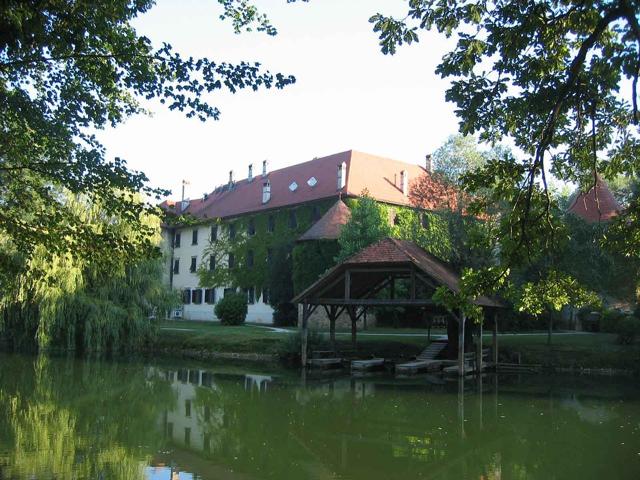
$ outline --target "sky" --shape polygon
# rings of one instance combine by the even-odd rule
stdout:
[[[126,159],[131,168],[145,172],[153,186],[172,190],[172,198],[179,199],[182,179],[187,180],[186,198],[197,198],[228,181],[229,170],[233,170],[235,179],[246,178],[249,163],[258,171],[266,158],[271,170],[351,149],[419,164],[458,129],[453,105],[443,100],[448,83],[433,73],[441,58],[454,44],[436,33],[422,32],[419,44],[401,47],[395,56],[383,56],[368,18],[377,12],[405,16],[407,6],[403,0],[314,0],[309,3],[287,4],[285,0],[265,0],[256,2],[269,16],[279,33],[275,38],[262,33],[234,34],[230,23],[218,20],[222,10],[216,0],[159,0],[157,5],[133,22],[139,33],[148,37],[157,45],[166,40],[184,56],[205,57],[217,61],[258,61],[269,71],[295,75],[297,83],[282,90],[240,90],[236,95],[220,91],[206,98],[221,110],[220,121],[188,119],[181,112],[172,112],[157,103],[144,103],[153,115],[132,117],[123,124],[99,133],[110,158],[117,156]]]

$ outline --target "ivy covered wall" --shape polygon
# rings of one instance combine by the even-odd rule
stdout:
[[[260,296],[265,288],[269,288],[269,278],[270,262],[276,261],[278,249],[285,247],[292,251],[296,240],[335,203],[336,198],[329,198],[320,201],[257,213],[217,222],[219,226],[218,239],[211,242],[204,250],[200,267],[198,271],[201,286],[206,287],[228,285],[244,288],[254,287],[256,297]],[[215,259],[215,269],[209,270],[209,259],[213,255]],[[233,267],[228,269],[229,253],[233,256]],[[235,238],[229,238],[229,231],[235,229]],[[292,219],[295,214],[295,223]]]

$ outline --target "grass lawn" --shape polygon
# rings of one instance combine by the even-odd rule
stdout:
[[[519,352],[522,363],[550,365],[561,367],[608,368],[640,371],[640,342],[630,345],[616,344],[616,335],[603,333],[589,334],[553,334],[552,345],[548,347],[546,333],[522,334],[505,334],[499,336],[501,360],[515,362]],[[162,322],[157,344],[159,348],[172,350],[191,349],[243,353],[277,353],[282,350],[285,343],[289,342],[289,349],[295,349],[292,338],[297,333],[297,328],[288,328],[289,333],[277,332],[263,326],[249,325],[231,327],[209,322],[177,321]],[[358,332],[358,354],[364,356],[379,356],[387,358],[410,358],[416,355],[427,345],[426,330],[419,329],[371,328],[364,332]],[[337,347],[341,350],[351,350],[350,336],[346,330],[338,330]],[[486,346],[491,346],[491,334],[486,332],[482,340]],[[310,347],[316,349],[328,348],[327,344]],[[444,334],[441,330],[432,330],[433,335]],[[398,336],[398,334],[414,334],[411,336]],[[326,340],[328,333],[322,332]]]
[[[167,321],[162,323],[158,338],[157,347],[174,350],[183,349],[203,349],[221,352],[250,353],[275,353],[283,338],[283,334],[275,332],[265,328],[251,325],[235,326],[223,326],[218,323],[181,321]]]
[[[621,345],[616,342],[617,335],[604,333],[591,333],[593,334],[552,335],[552,345],[547,345],[547,334],[523,335],[514,334],[500,336],[498,341],[501,354],[513,361],[520,352],[522,363],[550,365],[566,367],[601,368],[612,368],[640,371],[640,343],[636,341],[633,345]],[[490,335],[482,340],[490,344]]]

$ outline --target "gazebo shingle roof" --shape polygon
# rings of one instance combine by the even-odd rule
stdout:
[[[343,270],[360,265],[387,267],[391,269],[396,266],[412,264],[440,284],[445,286],[455,293],[460,291],[458,274],[446,263],[426,251],[411,241],[395,239],[387,237],[353,255],[331,269],[317,281],[293,299],[293,303],[302,303],[305,299],[314,297],[315,291],[321,290],[341,275]],[[487,297],[481,296],[476,299],[474,303],[483,306],[496,307],[501,306],[501,303]],[[343,288],[337,284],[334,291],[338,292]],[[374,276],[370,274],[371,282]]]

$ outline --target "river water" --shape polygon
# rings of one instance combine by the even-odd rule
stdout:
[[[519,479],[640,479],[640,388],[636,378],[623,378],[533,375],[490,376],[461,382],[422,375],[400,380],[387,373],[357,379],[338,374],[308,374],[262,365],[217,363],[208,365],[161,361],[103,361],[0,355],[0,479],[146,479],[150,480],[243,479]]]

